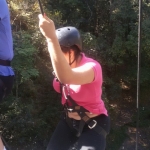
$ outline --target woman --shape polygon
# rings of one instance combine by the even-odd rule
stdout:
[[[109,121],[109,117],[106,109],[104,103],[101,98],[102,90],[102,72],[100,64],[96,61],[90,58],[86,57],[84,53],[81,52],[82,48],[82,44],[81,40],[80,35],[77,29],[73,27],[65,27],[55,30],[55,26],[52,20],[45,16],[39,15],[39,26],[42,33],[45,37],[47,41],[48,45],[48,49],[55,74],[55,78],[53,84],[54,88],[57,92],[61,92],[62,96],[62,103],[65,112],[62,116],[60,121],[57,126],[54,132],[48,145],[47,150],[104,150],[106,146],[106,137],[109,132],[110,125]]]

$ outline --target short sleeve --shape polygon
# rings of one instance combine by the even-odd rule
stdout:
[[[9,12],[8,6],[6,0],[0,0],[0,8],[1,6],[0,11],[0,20],[4,18],[6,15],[7,17],[7,15]]]
[[[53,88],[54,88],[56,92],[60,93],[60,85],[59,81],[55,78],[54,77],[53,84]]]
[[[95,61],[91,62],[87,62],[85,65],[86,67],[91,68],[92,68],[94,72],[94,78],[93,82],[100,80],[102,80],[102,71],[101,67],[99,63]]]

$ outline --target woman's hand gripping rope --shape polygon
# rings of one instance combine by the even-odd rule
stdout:
[[[39,27],[41,32],[48,42],[49,41],[54,41],[52,40],[57,39],[55,31],[55,27],[54,22],[50,19],[44,14],[44,16],[41,14],[39,14],[38,18],[39,16]]]

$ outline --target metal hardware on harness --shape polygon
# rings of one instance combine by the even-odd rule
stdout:
[[[71,112],[74,110],[71,108],[67,108],[68,111]]]
[[[62,85],[62,92],[66,100],[68,99],[67,96],[70,95],[68,86],[64,85]],[[66,89],[68,93],[66,94],[65,88]]]
[[[97,121],[96,120],[92,120],[94,123],[91,127],[89,123],[88,127],[91,129],[92,129],[97,125]]]
[[[71,120],[68,116],[67,112],[66,114],[66,118],[65,118],[67,122],[68,125],[72,128],[72,127],[77,130],[77,131],[75,135],[78,137],[80,136],[82,132],[85,125],[86,123],[89,128],[94,130],[99,134],[104,135],[102,136],[106,137],[107,133],[102,127],[98,125],[96,120],[92,120],[94,119],[88,117],[85,112],[90,112],[84,108],[85,107],[80,106],[72,99],[70,95],[69,87],[70,86],[66,85],[60,83],[60,87],[62,88],[61,92],[64,96],[66,100],[66,104],[65,102],[64,107],[65,111],[73,112],[77,112],[78,114],[81,118],[79,125],[80,126],[76,126]],[[72,103],[72,106],[70,107],[68,107],[67,102],[68,101]]]
[[[67,87],[63,86],[62,87],[62,91],[65,98],[66,100],[67,98],[65,91],[65,88]]]

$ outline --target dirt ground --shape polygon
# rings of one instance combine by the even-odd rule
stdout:
[[[131,120],[134,113],[134,116],[137,111],[136,105],[131,101],[130,100],[126,101],[125,99],[125,101],[118,104],[114,103],[111,104],[112,107],[116,107],[118,111],[117,114],[116,120],[115,122],[117,123],[113,124],[114,129],[115,128],[118,128],[124,125],[127,125],[127,129],[126,133],[128,136],[124,141],[120,147],[119,150],[150,150],[150,125],[147,126],[149,127],[140,127],[138,128],[130,126]]]
[[[122,145],[119,150],[136,150],[137,147],[137,150],[150,150],[150,138],[149,140],[150,132],[150,128],[148,129],[140,129],[139,127],[137,138],[138,136],[138,141],[136,144],[136,128],[130,128],[129,126],[128,130],[127,135],[128,133],[129,138],[126,139]]]

